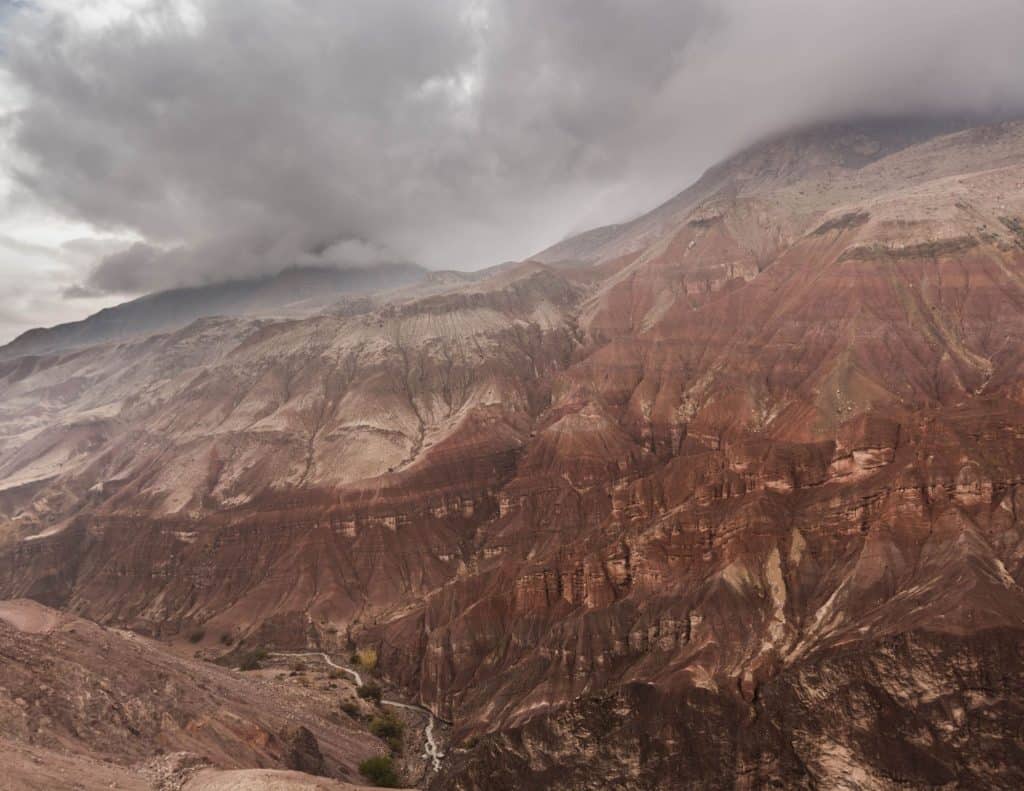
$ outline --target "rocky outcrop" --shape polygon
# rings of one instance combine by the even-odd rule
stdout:
[[[806,659],[757,686],[749,702],[732,689],[684,688],[669,694],[645,684],[628,685],[613,693],[581,695],[556,712],[536,717],[520,727],[492,734],[456,753],[448,775],[431,787],[460,789],[583,788],[659,789],[664,788],[797,788],[876,789],[952,787],[1012,788],[1021,782],[1021,748],[1015,732],[1022,716],[1022,690],[1018,676],[1002,670],[1019,662],[1020,631],[995,630],[968,639],[915,631]]]
[[[280,735],[280,739],[283,745],[283,764],[288,769],[314,775],[324,775],[324,759],[315,736],[309,729],[301,725],[287,727]]]

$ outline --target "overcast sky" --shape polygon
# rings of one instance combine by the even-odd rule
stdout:
[[[1015,111],[1024,106],[1023,0],[167,0],[0,0],[0,196],[0,343],[28,327],[75,319],[131,295],[181,285],[276,271],[291,264],[411,260],[433,268],[471,269],[524,257],[575,231],[632,216],[687,186],[705,167],[759,136],[810,121],[886,113]]]

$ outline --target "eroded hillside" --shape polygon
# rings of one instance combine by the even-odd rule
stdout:
[[[454,744],[434,788],[599,787],[611,777],[620,788],[698,787],[1016,787],[1020,780],[1020,639],[1024,622],[1024,379],[1024,124],[1009,123],[918,141],[877,136],[877,129],[835,128],[773,141],[714,168],[698,185],[644,218],[563,243],[533,260],[425,294],[410,291],[384,304],[359,300],[302,320],[211,319],[147,339],[0,362],[0,594],[32,598],[168,640],[200,627],[256,647],[375,648],[386,674],[409,696],[453,723]]]

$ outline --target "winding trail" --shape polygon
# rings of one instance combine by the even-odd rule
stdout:
[[[430,710],[423,706],[389,699],[382,699],[381,704],[422,714],[427,715],[427,723],[424,734],[424,753],[430,760],[435,772],[439,772],[441,768],[441,760],[444,756],[434,737],[434,729],[436,717]],[[319,657],[330,667],[348,673],[352,678],[357,686],[363,686],[363,679],[359,672],[351,668],[336,663],[324,652],[271,652],[268,656],[285,657]]]

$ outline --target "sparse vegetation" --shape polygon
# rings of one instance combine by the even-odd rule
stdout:
[[[357,688],[357,693],[360,698],[370,700],[379,705],[382,699],[382,690],[379,684],[371,681],[362,685]]]
[[[391,712],[375,716],[371,721],[369,728],[370,732],[387,743],[395,753],[401,753],[403,748],[403,740],[405,729],[405,724]]]
[[[232,635],[228,632],[225,632],[220,635],[220,643],[226,646],[230,646],[233,641]]]
[[[343,712],[349,716],[354,718],[360,716],[361,710],[356,702],[349,700],[341,703],[340,707]]]
[[[202,641],[205,636],[205,630],[200,628],[193,631],[188,635],[188,639],[190,643],[196,644]]]
[[[361,762],[359,766],[360,773],[375,786],[391,788],[399,787],[399,779],[392,760],[389,756],[375,756]]]
[[[290,664],[290,670],[294,673],[300,673],[306,671],[306,666],[304,662],[300,661],[295,661]]]
[[[395,736],[400,736],[404,734],[404,723],[393,714],[389,712],[374,717],[369,726],[371,732],[379,738],[386,739]]]
[[[375,649],[371,648],[366,648],[356,651],[352,656],[352,662],[366,669],[371,671],[376,668],[378,660],[378,655]]]
[[[267,652],[261,648],[256,648],[245,653],[239,658],[238,669],[244,671],[251,671],[260,669],[262,661],[268,656]]]

